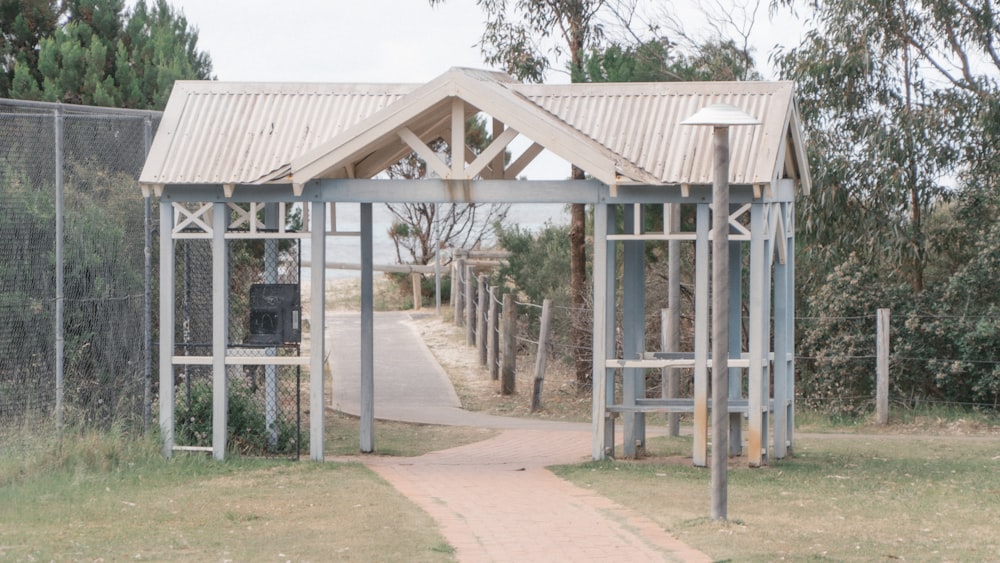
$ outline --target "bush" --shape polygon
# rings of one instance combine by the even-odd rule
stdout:
[[[266,426],[265,406],[257,391],[250,383],[238,379],[230,381],[229,387],[227,433],[227,443],[229,451],[244,455],[295,454],[299,451],[299,434],[296,421],[279,415],[276,420],[274,432],[269,432]],[[192,383],[189,404],[186,397],[178,394],[175,403],[176,439],[177,445],[200,446],[212,445],[212,384],[206,381]]]

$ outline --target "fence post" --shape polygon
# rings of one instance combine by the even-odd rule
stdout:
[[[411,276],[412,291],[413,297],[413,306],[414,310],[420,310],[422,307],[421,282],[421,273],[412,273]]]
[[[881,425],[888,425],[889,409],[889,360],[890,338],[890,310],[886,308],[879,308],[877,312],[876,345],[876,409],[877,423]]]
[[[501,395],[510,395],[514,393],[515,389],[516,357],[516,307],[512,293],[504,294],[502,311],[503,317],[501,367]]]
[[[465,320],[466,332],[466,344],[469,346],[475,346],[475,330],[476,326],[475,319],[476,310],[475,289],[474,266],[470,265],[466,265],[466,269],[464,273]]]
[[[63,424],[64,406],[64,293],[64,203],[63,192],[64,188],[63,167],[64,162],[63,143],[63,116],[61,106],[54,110],[55,178],[55,264],[56,271],[55,320],[55,376],[56,394],[55,417],[56,428],[61,432]]]
[[[465,272],[465,258],[461,256],[453,263],[453,272],[451,288],[452,301],[453,305],[454,323],[455,326],[462,326],[465,301],[463,295],[464,284],[462,277]]]
[[[497,380],[499,377],[499,367],[498,363],[499,349],[497,308],[498,302],[497,303],[498,286],[490,286],[489,291],[489,303],[487,319],[487,363],[491,380]]]
[[[548,344],[550,339],[552,310],[551,303],[551,299],[545,298],[543,301],[542,312],[537,351],[533,391],[531,405],[531,411],[536,412],[541,409],[541,397],[547,361]]]
[[[144,198],[144,334],[144,387],[143,410],[143,426],[145,434],[149,432],[151,423],[152,391],[153,331],[152,327],[153,317],[152,311],[153,303],[152,293],[153,289],[152,264],[153,242],[152,194]],[[151,147],[152,137],[152,119],[147,115],[144,119],[144,156],[148,156]]]
[[[478,300],[476,316],[476,332],[475,336],[479,354],[479,364],[485,367],[487,360],[487,331],[486,327],[487,321],[487,287],[485,274],[480,274],[478,278],[478,285],[477,292]]]

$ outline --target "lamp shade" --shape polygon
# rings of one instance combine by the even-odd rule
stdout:
[[[757,125],[761,122],[756,118],[746,113],[739,108],[729,104],[712,104],[704,107],[694,114],[681,122],[681,125],[702,125],[719,126]]]

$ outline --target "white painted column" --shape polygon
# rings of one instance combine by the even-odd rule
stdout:
[[[174,443],[175,415],[174,408],[175,402],[174,372],[172,359],[175,342],[175,246],[172,234],[174,224],[172,203],[162,198],[159,205],[159,231],[160,235],[159,266],[160,273],[159,288],[159,387],[158,395],[159,405],[159,422],[163,446],[163,455],[168,458],[172,456]]]
[[[786,457],[790,432],[788,424],[792,398],[789,394],[789,356],[794,336],[789,329],[795,321],[789,317],[794,301],[794,280],[789,278],[791,247],[784,263],[780,261],[774,267],[775,284],[774,290],[774,456],[779,459]],[[785,212],[785,204],[781,204],[781,212]]]
[[[326,211],[324,203],[320,201],[312,201],[310,215],[311,255],[310,342],[310,460],[322,461],[324,457],[324,375],[325,341],[325,281]]]
[[[748,460],[750,466],[757,467],[766,463],[767,432],[766,427],[766,415],[763,409],[767,406],[767,385],[766,376],[768,372],[764,364],[768,354],[770,305],[768,296],[770,276],[768,254],[769,246],[767,240],[767,220],[768,204],[754,202],[751,207],[751,229],[750,278],[749,300],[750,308],[749,329],[748,410],[749,433],[748,438]]]
[[[212,373],[213,387],[212,450],[214,459],[221,460],[225,459],[228,415],[228,385],[225,361],[228,344],[228,301],[227,258],[225,234],[227,226],[227,205],[223,202],[217,202],[212,205],[212,308],[213,312],[212,327]]]
[[[607,337],[608,331],[607,324],[609,317],[605,304],[608,300],[608,271],[615,268],[609,268],[608,259],[608,220],[609,206],[603,203],[595,204],[594,220],[593,285],[592,382],[592,460],[601,460],[606,458],[606,429],[608,422],[606,408],[608,398],[607,389],[608,372],[606,365],[608,354]]]

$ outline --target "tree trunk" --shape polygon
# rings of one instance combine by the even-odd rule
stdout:
[[[572,327],[572,340],[575,350],[575,369],[577,384],[582,387],[590,385],[592,375],[590,358],[581,351],[590,349],[592,315],[585,310],[586,302],[586,213],[584,204],[572,204],[569,236],[570,242],[571,299],[575,317]],[[574,165],[572,172],[572,179],[584,179],[584,171]]]

